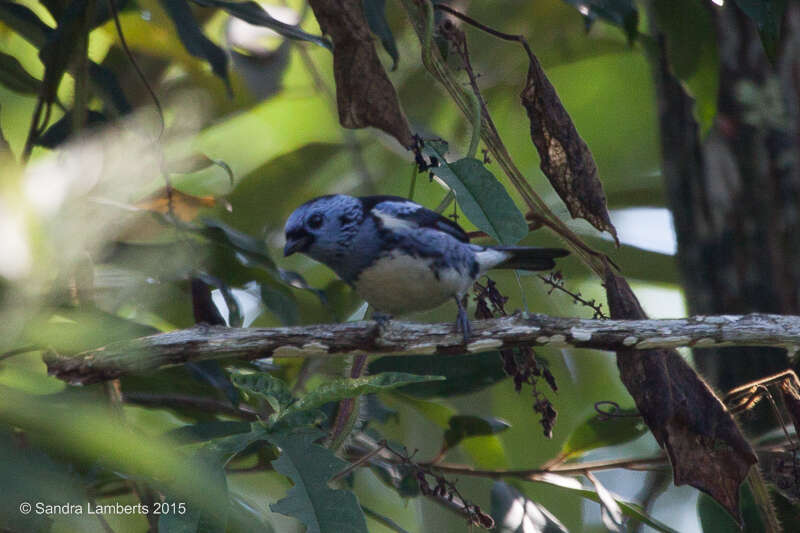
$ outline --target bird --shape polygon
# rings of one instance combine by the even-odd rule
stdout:
[[[455,299],[458,309],[456,324],[467,343],[472,333],[464,302],[467,292],[477,279],[490,269],[551,270],[555,265],[554,259],[568,255],[565,249],[512,246],[483,246],[470,243],[468,234],[454,221],[417,203],[401,197],[381,195],[357,197],[343,194],[319,196],[297,207],[286,221],[284,257],[300,252],[329,267],[373,308],[373,317],[382,324],[394,316],[436,308],[451,299]]]

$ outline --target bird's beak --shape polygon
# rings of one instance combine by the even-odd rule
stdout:
[[[284,257],[291,255],[296,252],[301,252],[307,249],[313,240],[313,236],[307,234],[302,236],[291,238],[293,237],[287,237],[287,241],[284,248]]]

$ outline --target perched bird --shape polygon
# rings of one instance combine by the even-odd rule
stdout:
[[[388,196],[355,197],[346,195],[329,195],[313,199],[297,208],[290,216],[285,227],[284,257],[299,251],[328,266],[377,311],[375,318],[382,322],[394,315],[431,309],[453,298],[458,306],[457,324],[466,341],[470,335],[469,321],[464,305],[464,296],[479,276],[493,268],[533,270],[549,270],[555,266],[554,259],[569,254],[564,249],[502,246],[481,246],[469,243],[469,237],[457,223],[416,203],[400,197]]]

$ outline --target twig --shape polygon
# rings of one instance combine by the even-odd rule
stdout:
[[[633,320],[599,320],[555,317],[535,314],[530,316],[515,315],[495,319],[473,321],[473,339],[466,344],[454,324],[422,324],[392,321],[384,329],[369,321],[284,328],[234,328],[199,326],[115,343],[73,356],[46,353],[44,359],[50,373],[73,384],[86,384],[113,379],[124,374],[141,373],[188,362],[233,357],[249,360],[267,357],[339,357],[351,355],[413,355],[426,354],[457,355],[522,346],[542,346],[591,348],[611,351],[648,350],[686,346],[703,348],[725,346],[773,346],[791,348],[800,344],[800,317],[768,314],[701,316],[679,319]]]
[[[633,470],[644,470],[651,469],[655,466],[667,465],[666,457],[662,455],[657,457],[597,461],[560,465],[550,468],[538,469],[500,470],[483,470],[465,466],[446,464],[431,465],[432,469],[448,473],[477,477],[483,477],[492,479],[511,478],[516,478],[535,481],[537,477],[549,474],[559,474],[563,475],[582,474],[595,471],[621,468]]]

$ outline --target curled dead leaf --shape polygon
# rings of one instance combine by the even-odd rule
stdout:
[[[521,94],[521,101],[527,112],[530,122],[531,138],[540,156],[540,167],[568,209],[573,218],[584,218],[599,230],[609,232],[620,246],[616,230],[611,222],[602,185],[598,177],[597,167],[590,150],[578,133],[570,117],[535,56],[529,52],[530,62],[526,85]]]
[[[310,4],[323,32],[329,35],[333,43],[334,69],[339,117],[342,127],[354,129],[370,126],[378,128],[393,136],[406,148],[413,146],[412,133],[398,99],[397,94],[379,59],[373,43],[373,38],[365,17],[361,0],[310,0]]]
[[[667,453],[673,468],[675,485],[688,484],[707,493],[716,500],[741,523],[739,507],[739,488],[757,458],[749,442],[745,439],[730,413],[707,385],[675,350],[664,350],[617,351],[617,360],[621,378],[654,436]],[[642,319],[647,317],[626,280],[608,269],[604,283],[612,319]]]

